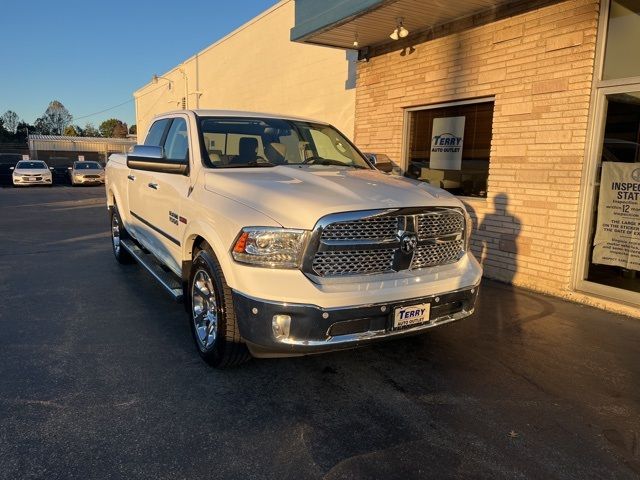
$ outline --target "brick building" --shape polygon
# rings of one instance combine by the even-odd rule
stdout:
[[[640,205],[640,168],[640,123],[640,3],[636,0],[497,1],[365,0],[296,0],[296,20],[290,36],[295,41],[359,51],[354,140],[362,150],[387,154],[401,166],[405,174],[444,188],[463,199],[476,223],[472,248],[484,265],[486,276],[600,307],[640,315]]]

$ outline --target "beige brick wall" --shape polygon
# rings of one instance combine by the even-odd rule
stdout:
[[[404,108],[491,96],[495,96],[492,145],[487,199],[465,201],[480,228],[473,233],[473,249],[484,266],[487,276],[555,294],[568,296],[576,237],[580,183],[584,157],[599,8],[598,0],[571,0],[562,2],[522,2],[500,12],[501,19],[475,17],[436,30],[419,38],[419,43],[406,42],[374,53],[370,61],[359,65],[356,101],[356,120],[355,141],[363,150],[385,153],[397,161],[401,160]]]

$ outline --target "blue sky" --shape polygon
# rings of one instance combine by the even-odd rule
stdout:
[[[113,0],[105,2],[71,0],[57,1],[34,0],[29,2],[2,2],[0,10],[0,114],[11,109],[30,124],[42,114],[51,100],[60,100],[74,116],[74,122],[82,126],[89,121],[95,125],[114,116],[130,124],[135,123],[135,117],[132,92],[149,82],[154,73],[161,74],[222,37],[274,4],[277,0],[235,0],[131,1]],[[125,105],[95,116],[79,118],[128,101]]]

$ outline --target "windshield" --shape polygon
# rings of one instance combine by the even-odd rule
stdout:
[[[301,166],[305,165],[371,169],[369,165],[346,138],[333,127],[323,124],[279,119],[222,117],[201,117],[200,122],[200,132],[205,151],[204,161],[207,166],[217,168],[260,167],[271,167],[281,165]]]
[[[21,161],[16,165],[16,169],[43,169],[47,168],[46,164],[44,162],[38,161]]]
[[[102,169],[101,165],[100,164],[96,162],[91,162],[83,161],[81,162],[75,162],[74,165],[74,169],[78,170],[83,169]]]

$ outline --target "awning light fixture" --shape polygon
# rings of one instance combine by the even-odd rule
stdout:
[[[406,38],[410,32],[404,27],[403,22],[403,17],[399,17],[395,20],[397,25],[393,32],[389,35],[390,38],[395,41],[400,39],[401,38]]]

